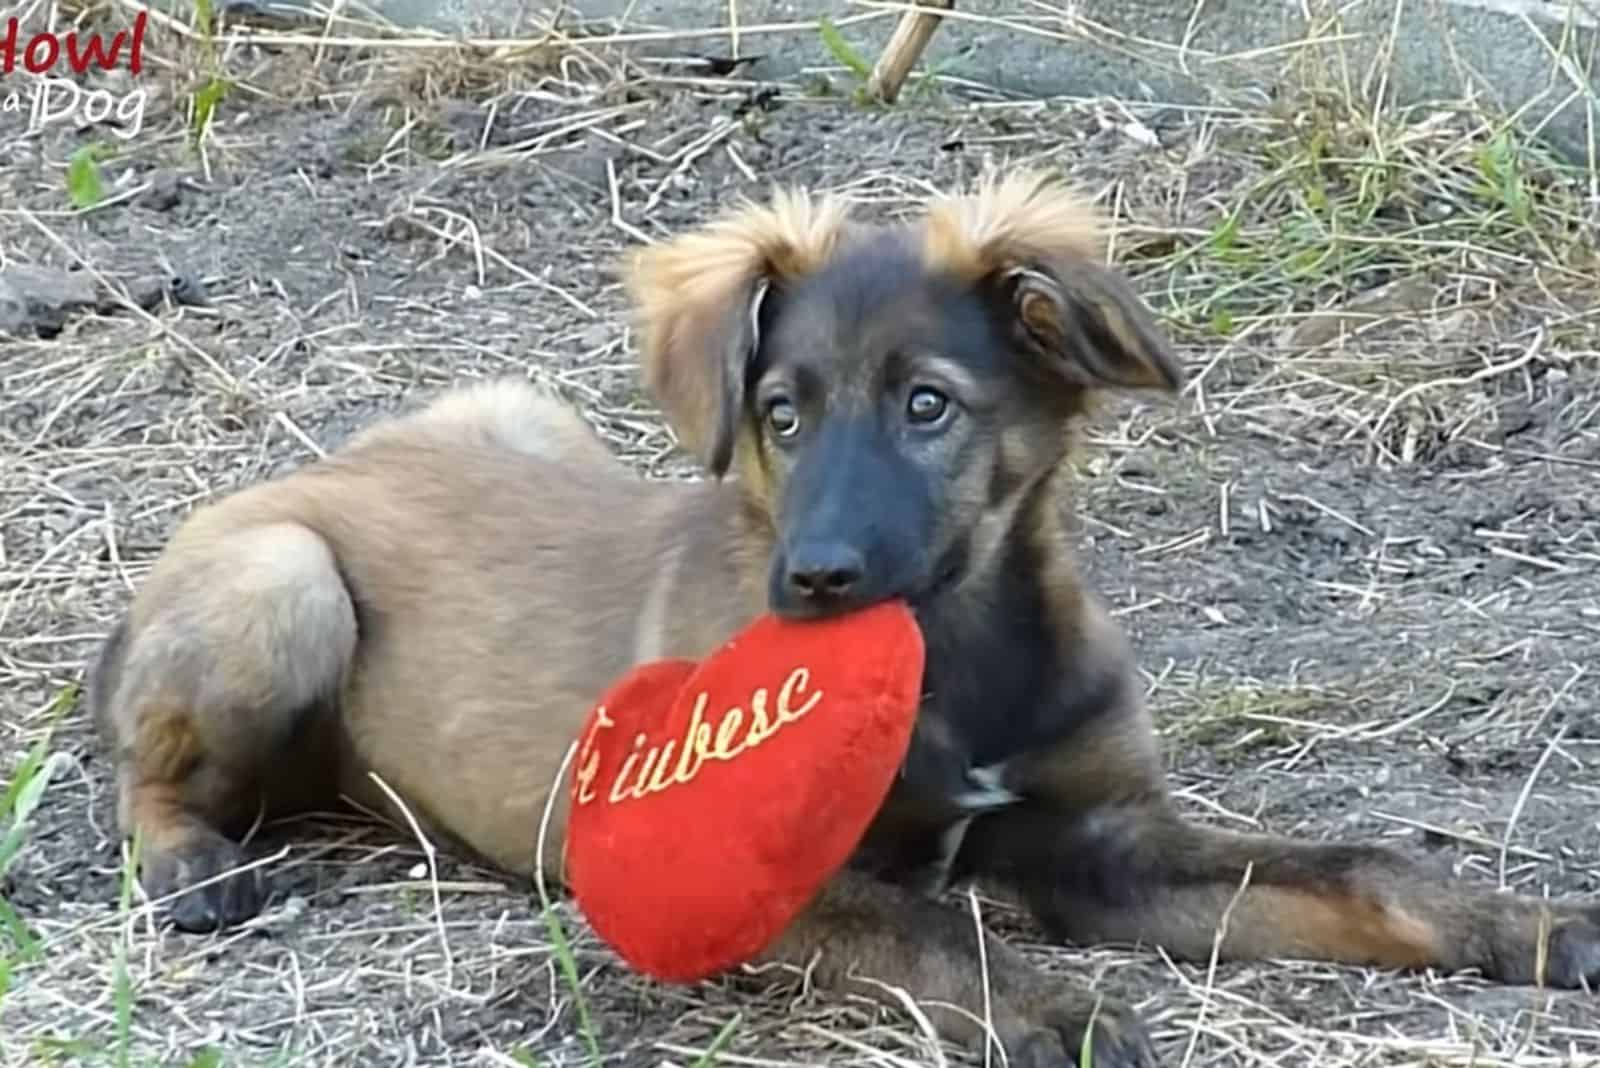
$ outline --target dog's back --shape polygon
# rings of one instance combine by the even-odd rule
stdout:
[[[592,698],[638,658],[700,654],[742,619],[731,575],[721,606],[676,603],[671,566],[691,559],[697,575],[729,556],[724,527],[696,522],[716,488],[651,484],[624,469],[574,410],[526,383],[497,382],[455,390],[416,412],[376,423],[330,456],[278,480],[255,485],[197,511],[179,528],[91,671],[91,706],[118,748],[121,817],[151,828],[153,894],[174,888],[182,873],[217,874],[237,858],[236,847],[215,830],[238,833],[259,815],[333,804],[338,793],[401,820],[388,795],[366,773],[376,766],[423,823],[515,873],[532,870],[536,829],[565,753]],[[203,891],[174,913],[182,924],[201,927],[251,911],[258,904],[233,880],[208,899]],[[269,754],[291,751],[320,757],[281,767]]]

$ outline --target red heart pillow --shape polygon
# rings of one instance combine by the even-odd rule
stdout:
[[[606,693],[588,715],[575,761],[565,851],[566,882],[596,933],[636,970],[666,981],[695,982],[747,961],[773,942],[847,860],[876,814],[906,754],[919,700],[924,658],[923,638],[908,607],[888,601],[842,617],[802,623],[765,615],[699,665],[687,660],[664,660],[637,667]]]

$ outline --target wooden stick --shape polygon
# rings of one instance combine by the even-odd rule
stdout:
[[[868,94],[885,103],[894,102],[910,72],[926,48],[942,19],[938,11],[954,9],[954,0],[918,0],[923,10],[905,11],[875,65],[867,85]]]

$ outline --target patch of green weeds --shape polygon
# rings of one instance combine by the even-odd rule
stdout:
[[[878,104],[868,91],[867,84],[874,66],[850,44],[833,21],[824,15],[818,21],[818,32],[823,45],[836,62],[845,68],[851,85],[848,95],[852,103],[861,107],[872,107]],[[825,79],[818,87],[823,93],[831,95],[832,87]]]
[[[45,796],[56,765],[50,748],[60,719],[77,703],[78,687],[70,684],[57,695],[48,711],[45,729],[13,770],[0,795],[0,1005],[27,979],[27,969],[44,961],[45,948],[2,891],[6,874],[24,853],[33,825],[33,818]],[[32,1042],[30,1053],[35,1063],[49,1066],[103,1064],[119,1068],[156,1068],[157,1062],[134,1056],[132,1042],[136,987],[128,964],[129,940],[140,840],[136,834],[120,880],[118,907],[121,922],[111,966],[112,1018],[110,1039],[95,1037],[45,1037]],[[225,1062],[221,1052],[208,1046],[181,1063],[181,1068],[220,1068]]]
[[[14,770],[0,795],[0,1005],[7,998],[23,969],[42,960],[42,950],[38,939],[4,893],[6,876],[21,855],[32,831],[32,818],[43,798],[53,772],[50,748],[56,726],[63,715],[75,702],[78,688],[69,685],[60,692],[52,703],[45,729]]]
[[[864,83],[871,75],[872,66],[844,37],[834,22],[824,15],[819,20],[818,26],[819,34],[824,46],[836,61],[848,69],[857,80]]]
[[[1476,148],[1475,158],[1482,181],[1478,187],[1478,194],[1489,205],[1504,209],[1519,226],[1529,226],[1533,220],[1533,207],[1524,173],[1525,165],[1523,156],[1512,134],[1503,131],[1487,143]]]
[[[204,68],[200,83],[191,94],[191,108],[189,131],[191,147],[197,149],[211,126],[217,109],[231,89],[231,83],[223,74],[215,43],[215,20],[212,0],[194,0],[195,21]]]
[[[1147,263],[1165,274],[1172,305],[1166,310],[1174,329],[1198,338],[1233,335],[1249,321],[1302,313],[1335,305],[1396,278],[1457,270],[1463,248],[1491,243],[1544,263],[1580,270],[1594,262],[1596,235],[1582,226],[1582,175],[1506,133],[1469,118],[1423,131],[1400,116],[1368,116],[1315,98],[1268,136],[1252,130],[1249,143],[1225,141],[1219,148],[1256,176],[1237,187],[1205,235]]]
[[[100,164],[109,154],[109,148],[99,141],[77,148],[69,158],[66,174],[67,195],[75,208],[88,209],[99,204],[105,198],[105,184]]]
[[[1209,224],[1211,231],[1179,240],[1176,248],[1141,261],[1167,286],[1164,311],[1174,330],[1198,342],[1338,307],[1398,279],[1483,278],[1483,263],[1474,261],[1470,249],[1493,247],[1502,253],[1497,262],[1532,261],[1565,282],[1580,286],[1600,269],[1600,243],[1586,202],[1597,176],[1544,150],[1506,114],[1489,112],[1474,100],[1401,108],[1390,99],[1392,86],[1345,49],[1343,16],[1336,11],[1314,18],[1303,47],[1287,62],[1265,122],[1253,121],[1206,142],[1208,156],[1184,160],[1187,170],[1219,174],[1229,190]],[[1504,283],[1514,289],[1528,280],[1512,268]]]
[[[42,800],[53,770],[50,754],[50,746],[57,723],[76,700],[78,687],[69,685],[60,692],[52,703],[44,732],[29,750],[12,774],[0,798],[0,937],[0,1000],[4,999],[18,967],[36,961],[40,954],[38,941],[3,893],[5,876],[22,852],[31,832],[31,818]]]

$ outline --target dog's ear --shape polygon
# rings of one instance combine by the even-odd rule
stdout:
[[[714,477],[721,478],[731,465],[745,396],[748,369],[759,347],[762,304],[770,290],[819,268],[832,252],[847,218],[844,202],[830,197],[814,198],[802,192],[778,190],[769,205],[743,205],[702,228],[633,252],[624,267],[624,280],[636,312],[640,335],[639,349],[644,383],[685,446],[695,454]]]
[[[1100,220],[1084,199],[1038,172],[1022,171],[1001,179],[987,178],[969,195],[938,200],[930,205],[924,229],[924,261],[929,269],[960,277],[1000,300],[1019,340],[1058,378],[1079,389],[1125,388],[1176,391],[1183,385],[1183,371],[1148,308],[1117,271],[1104,265]]]

